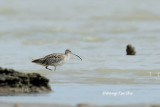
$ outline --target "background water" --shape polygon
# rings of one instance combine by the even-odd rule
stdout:
[[[46,95],[12,96],[0,97],[0,101],[27,102],[56,103],[65,103],[74,105],[78,103],[94,103],[102,105],[135,104],[155,104],[159,103],[160,96],[156,95],[159,93],[160,85],[159,87],[160,79],[159,75],[160,73],[160,59],[159,61],[160,53],[160,7],[160,0],[80,0],[20,0],[0,0],[0,66],[7,68],[12,68],[24,72],[36,72],[48,77],[50,80],[51,85],[54,92]],[[34,59],[39,58],[52,53],[63,53],[67,48],[71,49],[73,53],[77,54],[82,57],[83,61],[81,61],[76,57],[72,56],[70,61],[66,64],[60,67],[57,67],[57,71],[53,72],[47,70],[43,67],[30,62]],[[133,96],[122,96],[102,95],[103,91],[109,92],[128,91],[133,92]],[[127,44],[131,44],[136,47],[137,55],[135,56],[126,56],[125,48]]]

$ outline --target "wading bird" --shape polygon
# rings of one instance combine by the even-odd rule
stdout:
[[[77,55],[73,53],[68,49],[67,50],[66,48],[65,53],[55,53],[45,56],[45,57],[33,60],[32,62],[38,64],[45,66],[46,69],[51,70],[53,69],[49,69],[48,66],[54,66],[54,71],[56,71],[56,67],[62,65],[70,59],[70,54],[75,55],[76,56],[82,60],[80,57],[80,56]]]

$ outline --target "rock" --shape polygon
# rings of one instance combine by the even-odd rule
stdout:
[[[99,107],[95,104],[77,104],[77,106],[75,107]]]
[[[49,85],[49,81],[46,77],[39,75],[41,74],[35,73],[30,73],[24,74],[26,73],[21,73],[12,69],[4,69],[0,67],[0,95],[18,94],[23,93],[37,93],[50,92],[51,90],[50,86]]]
[[[132,45],[128,44],[126,48],[127,55],[135,55],[136,53],[135,49]]]

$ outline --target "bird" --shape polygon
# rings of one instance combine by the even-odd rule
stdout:
[[[54,66],[54,71],[56,71],[56,67],[62,65],[67,62],[70,58],[70,54],[77,56],[80,60],[82,60],[81,57],[73,53],[72,52],[71,50],[67,49],[66,48],[65,53],[56,53],[50,54],[42,58],[36,59],[31,61],[34,63],[39,64],[43,66],[45,66],[45,68],[52,71],[52,69],[49,69],[48,66]]]

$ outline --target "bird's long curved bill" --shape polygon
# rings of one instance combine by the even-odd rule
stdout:
[[[82,60],[82,58],[81,57],[77,55],[72,53],[72,54],[76,56],[80,59]]]

